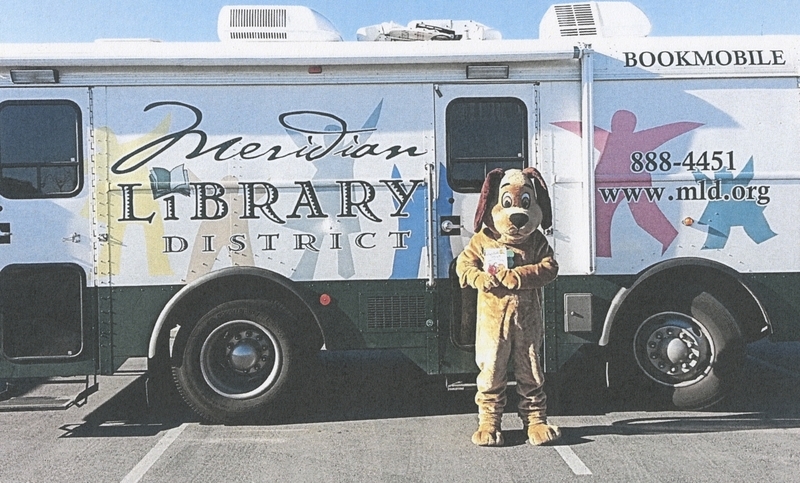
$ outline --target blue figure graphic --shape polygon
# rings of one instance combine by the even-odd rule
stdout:
[[[444,165],[440,163],[438,177],[438,191],[439,195],[436,203],[437,219],[441,219],[441,217],[453,215],[453,205],[451,200],[455,194],[447,182],[447,171]],[[436,275],[447,277],[449,272],[449,268],[451,263],[455,257],[452,250],[450,237],[443,236],[439,236],[437,248],[438,274]]]
[[[413,194],[405,210],[410,216],[398,218],[398,232],[409,232],[410,236],[405,237],[405,249],[395,249],[391,279],[414,279],[418,277],[419,268],[426,237],[425,194],[424,186],[420,186]],[[392,178],[397,179],[401,178],[399,170],[395,164],[392,171]],[[394,199],[395,208],[399,208],[399,203]]]
[[[390,279],[412,279],[418,277],[418,272],[425,244],[426,230],[425,203],[426,190],[421,186],[414,193],[406,209],[412,216],[405,218],[400,218],[398,224],[398,231],[410,231],[413,235],[406,239],[407,249],[395,251],[392,274]],[[439,183],[438,189],[439,195],[435,205],[437,219],[443,216],[453,215],[453,207],[450,201],[453,195],[453,191],[446,182],[446,168],[440,164],[440,171],[438,175]],[[437,237],[438,242],[437,249],[438,259],[437,276],[448,273],[449,265],[454,258],[449,237]],[[399,179],[400,174],[395,165],[392,176]]]
[[[709,202],[700,218],[697,222],[708,227],[707,239],[702,249],[720,249],[726,246],[732,226],[742,226],[745,232],[755,243],[759,244],[777,235],[769,225],[764,215],[766,204],[760,205],[759,200],[764,198],[756,198],[753,193],[757,193],[762,197],[767,195],[759,190],[769,187],[748,187],[754,176],[752,156],[738,176],[734,177],[732,173],[725,169],[715,172],[713,185],[719,187],[719,193]],[[711,180],[698,170],[693,172],[696,182],[711,185]]]

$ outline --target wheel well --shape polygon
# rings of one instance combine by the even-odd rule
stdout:
[[[667,297],[684,288],[693,287],[710,293],[722,303],[734,317],[746,342],[755,341],[769,334],[771,330],[769,319],[757,298],[734,272],[726,267],[711,264],[705,259],[701,265],[691,263],[647,270],[629,289],[622,300],[618,301],[618,307],[612,307],[616,312],[610,323],[611,327],[604,328],[605,333],[609,328],[611,340],[621,327],[613,327],[625,319],[625,315],[646,306],[656,300]]]
[[[212,309],[223,303],[235,300],[272,300],[280,302],[296,319],[297,326],[293,331],[301,336],[303,347],[310,351],[318,350],[324,343],[323,335],[315,315],[304,298],[295,287],[288,285],[286,281],[279,281],[260,273],[231,273],[224,276],[213,277],[196,285],[177,296],[174,304],[169,308],[163,323],[157,328],[156,352],[163,352],[156,357],[170,356],[164,351],[171,351],[169,342],[171,329],[180,326],[176,342],[185,338],[200,318]]]

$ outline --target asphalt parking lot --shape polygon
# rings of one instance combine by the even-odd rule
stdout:
[[[584,409],[550,417],[563,431],[563,440],[551,448],[526,445],[519,420],[511,413],[503,419],[507,445],[501,448],[478,448],[469,441],[476,422],[472,391],[446,392],[439,379],[427,377],[397,353],[331,353],[322,355],[314,389],[295,402],[290,417],[280,423],[231,426],[205,424],[180,407],[156,413],[145,405],[143,377],[136,375],[100,377],[100,389],[84,406],[57,411],[0,412],[3,436],[0,442],[0,482],[73,481],[144,482],[251,481],[386,481],[390,482],[445,481],[677,481],[795,481],[800,457],[800,344],[761,342],[750,347],[742,382],[735,393],[710,410],[691,412],[618,410],[608,405],[596,388],[588,387]],[[31,394],[43,387],[30,387]]]

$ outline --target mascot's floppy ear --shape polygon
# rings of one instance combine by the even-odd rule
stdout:
[[[541,226],[544,231],[552,227],[552,213],[551,200],[548,192],[547,187],[541,174],[536,168],[529,167],[524,169],[523,173],[531,179],[533,183],[536,200],[542,212],[542,217]]]
[[[474,232],[477,233],[480,231],[482,224],[487,224],[485,225],[494,231],[494,224],[491,212],[491,208],[497,201],[499,193],[499,184],[504,175],[504,170],[497,168],[488,173],[483,183],[474,221]]]

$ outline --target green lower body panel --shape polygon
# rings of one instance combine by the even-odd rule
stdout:
[[[374,349],[399,350],[428,374],[466,374],[478,371],[474,359],[474,304],[469,303],[474,295],[463,291],[451,279],[437,280],[436,289],[431,291],[423,280],[358,281],[297,283],[307,307],[312,307],[323,333],[327,350]],[[28,302],[8,303],[6,311],[18,318],[4,320],[3,356],[0,360],[0,379],[101,374],[113,374],[128,358],[146,356],[151,335],[160,312],[183,286],[141,286],[84,289],[79,310],[79,331],[65,329],[64,336],[79,334],[79,341],[60,349],[47,341],[53,332],[46,329],[51,318],[46,303],[40,311],[26,309]],[[556,373],[584,346],[598,344],[606,315],[616,294],[635,281],[635,276],[561,276],[544,289],[545,344],[542,355],[547,373]],[[775,340],[800,340],[800,324],[796,321],[800,308],[800,274],[747,274],[741,279],[764,306]],[[44,275],[70,278],[72,267],[66,266]],[[37,274],[9,272],[5,275],[35,281]],[[21,297],[15,293],[6,298]]]

